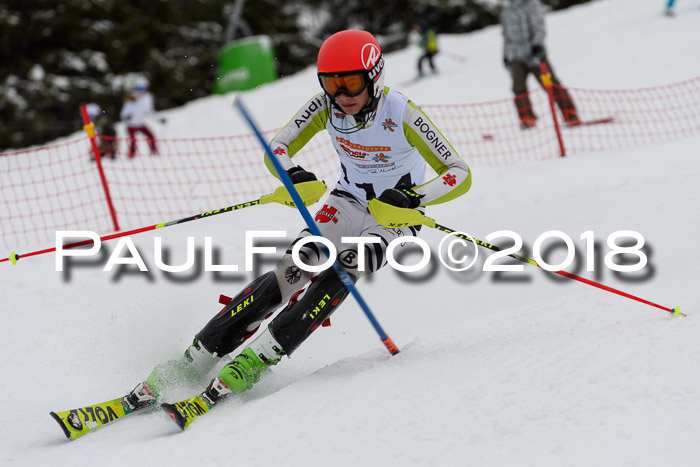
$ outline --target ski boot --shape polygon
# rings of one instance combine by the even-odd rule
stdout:
[[[569,109],[562,111],[565,123],[569,127],[581,125],[581,121],[577,113],[576,109]]]
[[[222,368],[217,377],[211,383],[206,392],[213,402],[217,402],[232,393],[240,393],[249,389],[260,380],[261,374],[272,366],[277,364],[285,353],[282,348],[272,335],[269,329],[267,329],[229,363]]]
[[[526,116],[524,116],[520,118],[520,129],[523,130],[528,130],[535,127],[536,125],[536,117]]]

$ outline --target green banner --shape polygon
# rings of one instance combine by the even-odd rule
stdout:
[[[231,42],[219,54],[219,70],[214,88],[214,94],[223,94],[228,92],[252,89],[261,84],[276,81],[277,77],[277,72],[275,64],[274,53],[270,36],[261,35],[244,38]]]

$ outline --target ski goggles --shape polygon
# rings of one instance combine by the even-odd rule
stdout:
[[[319,75],[319,80],[325,92],[332,97],[336,97],[339,93],[344,93],[351,97],[354,97],[362,93],[367,86],[366,72],[351,72],[351,73],[340,75]]]

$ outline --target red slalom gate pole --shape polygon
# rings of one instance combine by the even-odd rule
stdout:
[[[565,157],[566,152],[557,116],[553,91],[553,84],[551,75],[549,72],[546,62],[543,60],[540,64],[540,76],[541,82],[547,93],[554,126],[558,141],[561,157]]]
[[[96,164],[112,220],[115,232],[116,231],[120,230],[115,209],[113,205],[112,199],[104,172],[101,160],[101,153],[95,139],[95,126],[87,113],[86,106],[83,104],[79,106],[84,125],[83,129],[86,131],[90,140]]]

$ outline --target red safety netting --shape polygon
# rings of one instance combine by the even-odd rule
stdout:
[[[98,173],[89,161],[92,155],[87,137],[83,139],[21,152],[0,154],[0,244],[8,248],[16,245],[43,245],[53,241],[53,230],[89,229],[103,231],[112,230],[109,212],[106,208],[105,199]]]
[[[700,133],[700,78],[658,87],[630,90],[589,90],[568,88],[583,125],[570,127],[565,124],[558,109],[557,117],[566,154],[578,154],[595,151],[636,147],[689,137]],[[560,157],[561,153],[547,93],[540,88],[528,93],[537,122],[534,128],[522,130],[513,99],[474,104],[428,105],[422,106],[460,154],[472,165],[500,166],[522,161],[532,161]],[[612,120],[607,123],[589,123]]]
[[[501,166],[523,161],[548,159],[559,155],[559,148],[549,108],[547,95],[544,91],[536,90],[529,93],[531,103],[535,113],[539,116],[538,123],[535,127],[527,130],[521,130],[518,115],[512,99],[507,99],[476,104],[422,105],[423,109],[464,159],[472,166]]]
[[[139,141],[138,155],[131,160],[126,157],[124,148],[119,149],[120,156],[115,160],[102,160],[121,227],[125,229],[174,219],[229,206],[242,202],[254,200],[278,187],[281,183],[270,174],[263,162],[263,151],[257,138],[251,135],[190,139],[166,139],[157,141],[158,155],[152,155],[145,141]],[[328,180],[337,179],[338,163],[326,135],[322,134],[314,138],[295,159],[298,164],[313,168],[319,177]],[[266,137],[271,138],[275,132],[267,132]]]
[[[102,165],[120,228],[126,230],[152,225],[256,199],[280,186],[262,162],[262,149],[254,135],[156,140],[158,155],[152,155],[146,140],[138,140],[137,157],[126,157],[129,140],[117,138],[117,158],[102,157]],[[90,230],[103,234],[114,232],[114,228],[88,136],[69,142],[20,152],[0,154],[0,245],[6,249],[53,245],[55,230]],[[700,78],[653,88],[617,91],[568,89],[583,123],[610,117],[613,122],[567,127],[558,112],[561,140],[567,155],[653,144],[700,134]],[[521,129],[513,99],[473,104],[426,105],[422,107],[461,155],[471,166],[499,166],[561,157],[562,148],[557,135],[547,93],[540,88],[529,92],[532,109],[538,118],[535,128]],[[338,177],[339,165],[327,135],[323,133],[316,136],[295,158],[295,162],[312,170],[331,186]],[[265,136],[270,139],[275,132],[268,131]],[[108,138],[97,135],[102,144]]]
[[[127,158],[128,139],[117,139],[117,158],[102,157],[101,161],[120,229],[125,230],[156,224],[257,199],[281,185],[263,164],[263,151],[254,135],[224,137],[156,140],[158,155],[151,155],[148,141],[137,140],[137,157]],[[0,244],[7,248],[53,244],[56,230],[91,230],[101,234],[115,231],[88,136],[62,144],[14,153],[0,154]],[[314,138],[294,160],[313,169],[318,176],[330,181],[336,179],[339,165],[327,136],[323,134]],[[269,139],[274,135],[272,131],[265,134]],[[97,135],[97,140],[109,138]]]
[[[598,90],[568,89],[581,110],[580,115],[583,122],[611,116],[613,123],[563,130],[567,154],[574,154],[595,151],[644,146],[689,137],[700,133],[700,78],[694,79],[659,87],[629,90]]]

